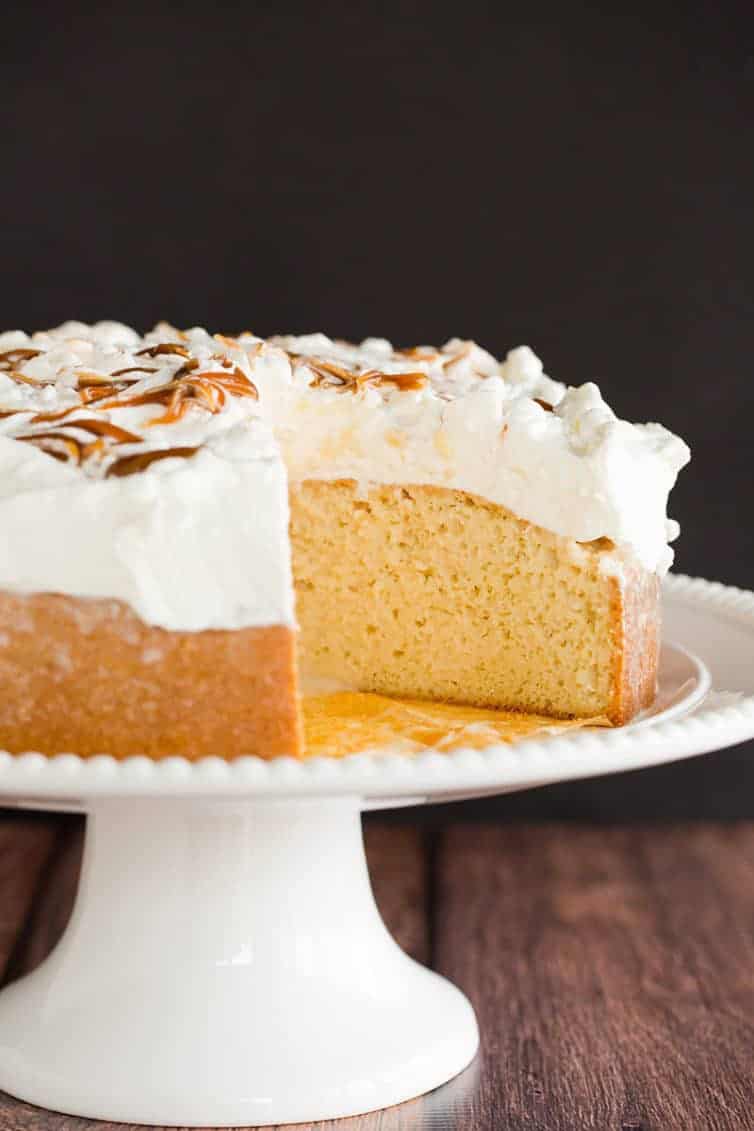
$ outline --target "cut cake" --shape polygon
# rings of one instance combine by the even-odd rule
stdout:
[[[634,426],[616,419],[593,384],[569,389],[549,379],[531,350],[514,350],[502,364],[469,341],[397,352],[380,338],[355,346],[316,335],[263,340],[249,334],[234,338],[160,325],[144,338],[118,323],[68,324],[44,334],[0,334],[0,748],[17,751],[203,756],[303,754],[297,693],[297,658],[306,685],[520,710],[563,718],[603,716],[621,725],[650,703],[655,693],[659,634],[659,579],[671,561],[666,497],[689,451],[660,425]]]

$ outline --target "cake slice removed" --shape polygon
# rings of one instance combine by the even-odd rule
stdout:
[[[235,339],[161,325],[144,337],[117,323],[69,323],[52,332],[0,334],[0,748],[17,752],[203,757],[305,755],[297,680],[298,657],[308,686],[533,713],[542,717],[624,723],[653,700],[659,637],[659,580],[673,558],[667,542],[678,530],[666,517],[666,499],[689,450],[659,425],[634,426],[616,419],[593,384],[569,389],[547,377],[531,350],[514,350],[502,364],[471,342],[398,350],[379,338],[355,346],[318,335],[264,341],[247,334]]]
[[[369,339],[359,346],[315,334],[270,340],[244,339],[253,373],[271,413],[289,473],[293,562],[302,675],[315,685],[577,718],[600,715],[619,725],[650,704],[655,696],[660,633],[659,579],[673,559],[667,542],[678,530],[666,517],[666,499],[689,449],[660,425],[632,425],[617,419],[593,384],[570,389],[546,376],[538,359],[527,347],[511,352],[502,364],[473,343],[454,339],[443,346],[396,350],[383,339]]]

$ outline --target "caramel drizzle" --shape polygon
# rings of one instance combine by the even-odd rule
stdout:
[[[103,458],[111,447],[123,444],[143,444],[143,437],[103,419],[67,419],[86,405],[93,411],[107,411],[153,404],[164,406],[166,411],[146,423],[146,427],[179,422],[193,406],[214,414],[222,411],[229,397],[259,398],[256,386],[231,360],[219,354],[213,357],[222,367],[221,371],[209,370],[197,372],[200,362],[191,356],[187,348],[176,343],[162,343],[141,351],[136,355],[174,355],[186,359],[165,384],[130,396],[126,395],[129,387],[140,380],[135,374],[159,372],[155,367],[131,366],[107,375],[79,373],[76,385],[80,403],[49,413],[37,413],[29,420],[29,425],[57,425],[19,434],[15,438],[35,446],[56,459],[80,465],[93,457]],[[156,460],[169,457],[190,458],[198,448],[178,448],[149,450],[116,459],[105,475],[125,476],[144,469]],[[42,351],[14,351],[1,356],[11,365]],[[11,377],[26,383],[42,386],[46,384],[13,372]],[[26,407],[0,413],[0,419],[30,411]],[[83,431],[93,436],[94,440],[83,441],[70,431]]]
[[[415,371],[393,374],[374,369],[369,369],[358,372],[319,358],[289,352],[289,357],[294,364],[299,362],[308,366],[315,375],[310,387],[334,387],[341,391],[356,392],[366,385],[377,386],[392,384],[402,391],[418,390],[425,386],[429,378],[424,371]],[[466,342],[452,355],[445,357],[440,353],[417,347],[400,348],[394,351],[394,357],[432,365],[442,358],[441,369],[446,372],[471,354],[474,347],[474,342]],[[475,369],[473,374],[483,380],[487,375],[483,373]]]
[[[21,442],[29,443],[56,459],[63,462],[73,462],[80,466],[82,462],[84,447],[78,440],[61,432],[50,431],[30,436],[21,436],[15,437]]]
[[[110,374],[111,378],[121,377],[134,372],[143,373],[150,373],[157,372],[156,367],[138,366],[131,366],[115,371]],[[101,379],[101,383],[104,383],[105,379]]]
[[[75,462],[79,466],[86,460],[96,456],[102,456],[109,446],[106,441],[113,445],[136,443],[141,443],[141,437],[106,420],[84,419],[70,421],[63,427],[80,430],[97,438],[92,441],[85,442],[66,431],[50,429],[20,435],[16,437],[21,442],[29,443],[59,460]]]
[[[258,391],[255,385],[237,366],[233,366],[230,372],[205,371],[196,372],[199,362],[191,358],[177,373],[169,383],[130,397],[124,395],[96,406],[101,409],[112,409],[134,407],[153,404],[164,406],[167,411],[147,423],[149,427],[175,423],[182,419],[193,405],[202,408],[213,414],[220,412],[227,402],[228,396],[258,398]]]
[[[111,476],[122,477],[141,472],[153,463],[166,458],[181,458],[188,459],[195,455],[199,447],[177,447],[170,449],[161,449],[142,452],[122,457],[114,462],[106,472],[106,478]]]
[[[442,366],[443,370],[447,370],[465,358],[469,356],[472,351],[474,342],[466,342],[456,353],[452,354],[442,362]]]
[[[50,383],[21,373],[16,370],[10,368],[0,372],[4,372],[14,381],[19,384],[24,384],[36,388],[42,388]]]
[[[134,356],[144,356],[153,358],[163,355],[177,355],[186,358],[190,356],[189,350],[186,346],[179,343],[172,343],[168,342],[159,344],[145,348],[137,352]]]
[[[116,443],[141,443],[141,437],[137,434],[129,431],[107,420],[85,418],[87,419],[70,421],[67,426],[71,428],[77,428],[99,437],[105,437],[112,440]]]
[[[156,368],[138,367],[131,367],[109,375],[81,372],[77,375],[76,387],[80,403],[72,405],[67,408],[47,413],[38,413],[32,416],[30,423],[34,424],[56,422],[62,420],[81,407],[122,392],[139,379],[114,381],[110,378],[133,372],[156,372]],[[32,378],[12,369],[8,374],[16,383],[29,385],[38,388],[42,388],[52,383]],[[27,406],[0,412],[0,420],[17,414],[32,412]],[[37,354],[41,351],[24,351]]]
[[[13,370],[15,365],[32,359],[38,356],[42,351],[36,349],[17,347],[0,353],[0,371],[6,371]],[[18,377],[22,376],[14,373],[14,377]],[[26,379],[30,381],[33,379]]]
[[[356,372],[318,358],[301,358],[315,376],[310,387],[333,387],[343,392],[358,392],[361,388],[369,386],[378,387],[388,384],[392,384],[402,391],[417,390],[425,386],[428,378],[425,373],[418,371],[391,374],[372,369]],[[290,355],[292,359],[299,360],[298,355]]]
[[[470,356],[473,351],[475,343],[467,340],[457,352],[444,359],[441,366],[445,375],[457,364]],[[472,367],[471,372],[474,377],[485,381],[489,375],[476,368]]]
[[[94,405],[98,402],[126,391],[133,382],[121,381],[123,382],[114,382],[107,384],[88,386],[79,390],[80,401],[82,405]]]
[[[243,348],[237,339],[223,334],[217,333],[213,335],[215,340],[219,342],[226,347],[238,350]],[[252,336],[250,332],[245,332]]]
[[[419,347],[408,347],[395,350],[395,354],[410,360],[431,363],[437,360],[440,355],[434,351],[423,350]]]

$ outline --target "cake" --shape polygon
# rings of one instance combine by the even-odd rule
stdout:
[[[295,642],[285,470],[268,425],[263,421],[245,353],[195,330],[185,335],[161,329],[143,339],[126,327],[104,322],[92,328],[71,322],[48,334],[0,334],[0,717],[0,746],[6,750],[149,756],[261,753],[271,756],[300,751],[301,733],[295,689]]]
[[[612,723],[623,724],[651,702],[655,694],[659,635],[659,579],[673,559],[668,543],[678,530],[666,517],[667,495],[689,453],[685,445],[659,425],[634,426],[616,419],[592,383],[570,390],[546,376],[537,357],[526,347],[512,351],[502,365],[474,343],[455,339],[439,350],[424,347],[398,352],[385,340],[371,339],[357,346],[311,335],[262,340],[242,336],[288,468],[296,607],[300,627],[299,663],[304,676],[383,694],[524,710],[561,717],[605,715]]]
[[[380,338],[353,345],[316,335],[262,339],[250,334],[233,337],[160,325],[144,337],[117,323],[67,324],[51,332],[0,334],[0,731],[5,749],[168,756],[303,755],[297,667],[304,687],[516,710],[565,719],[601,717],[625,724],[655,696],[659,637],[659,580],[670,564],[677,527],[666,519],[667,495],[689,454],[685,444],[658,424],[632,425],[617,419],[592,384],[570,389],[548,378],[530,349],[513,350],[502,364],[470,341],[399,351]]]

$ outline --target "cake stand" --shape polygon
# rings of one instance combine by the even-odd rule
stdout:
[[[642,718],[621,730],[584,732],[449,754],[360,754],[338,761],[180,759],[148,760],[0,754],[0,795],[7,804],[87,811],[89,818],[82,878],[73,917],[60,944],[40,967],[0,993],[0,1087],[25,1100],[71,1114],[128,1122],[182,1125],[260,1125],[338,1117],[387,1106],[432,1089],[461,1071],[475,1056],[479,1037],[471,1005],[457,988],[407,957],[387,933],[373,901],[363,850],[359,816],[362,809],[502,793],[561,780],[648,766],[724,747],[754,736],[754,594],[699,580],[671,576],[665,587],[665,634],[659,703]]]

